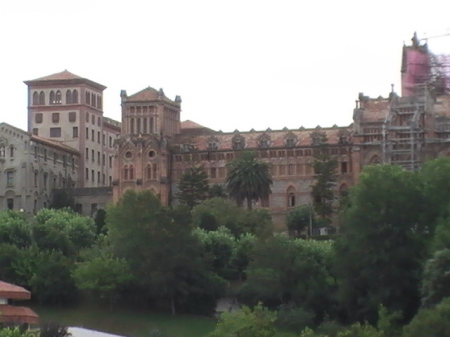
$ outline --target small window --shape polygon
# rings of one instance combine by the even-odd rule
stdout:
[[[66,104],[71,104],[72,102],[72,92],[69,90],[67,90],[66,93]]]
[[[77,90],[73,90],[72,97],[72,103],[78,103],[78,92]]]
[[[61,137],[61,128],[59,127],[55,128],[50,128],[50,137],[53,138],[57,138]]]
[[[109,137],[109,146],[111,149],[112,145],[112,137]]]
[[[73,127],[73,138],[78,138],[78,127]]]
[[[38,128],[33,128],[32,130],[32,134],[37,136],[38,134]]]
[[[60,114],[58,113],[52,113],[52,122],[55,123],[59,123]]]
[[[89,130],[90,129],[86,128],[86,133],[85,131],[86,137],[86,139],[89,139]]]
[[[85,150],[85,159],[88,160],[89,158],[89,150],[87,147]]]
[[[89,180],[89,170],[87,167],[85,170],[85,180]]]
[[[10,152],[10,158],[14,158],[14,146],[10,146],[9,150]]]
[[[95,182],[95,171],[93,170],[91,170],[91,181],[94,182]]]
[[[12,198],[8,198],[7,201],[7,206],[8,210],[14,210],[14,199]]]
[[[99,116],[97,119],[97,125],[100,126],[101,126],[101,119]]]
[[[69,112],[69,122],[76,122],[76,112]]]
[[[91,139],[94,143],[95,141],[95,131],[93,130],[91,130]]]
[[[348,171],[348,166],[347,162],[341,162],[341,173],[347,173]]]
[[[43,122],[43,114],[41,113],[36,113],[35,116],[35,123],[39,124]]]
[[[45,95],[43,91],[42,90],[39,94],[39,105],[45,105]]]
[[[112,156],[109,156],[109,167],[112,168]]]
[[[14,186],[14,172],[12,171],[7,171],[6,174],[6,182],[8,187]]]
[[[38,92],[34,92],[33,94],[33,98],[32,99],[33,105],[39,105],[39,96]]]
[[[129,159],[133,157],[133,155],[131,151],[127,151],[125,154],[125,158]]]
[[[59,90],[56,92],[55,99],[55,103],[53,104],[61,104],[62,102],[62,95],[60,91]]]
[[[86,122],[89,123],[89,113],[86,113]]]
[[[85,103],[88,105],[90,105],[90,93],[86,91],[85,96]]]
[[[91,122],[94,126],[95,124],[95,116],[93,113],[91,116]]]
[[[100,132],[97,132],[97,138],[99,145],[101,143],[100,134]]]
[[[152,150],[148,152],[148,156],[151,158],[154,158],[156,155],[155,151]]]
[[[92,148],[91,153],[92,154],[91,158],[94,163],[95,159],[95,152]]]

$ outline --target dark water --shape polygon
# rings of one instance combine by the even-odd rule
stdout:
[[[60,307],[36,306],[31,306],[34,311],[40,316],[40,321],[55,321],[68,326],[76,326],[131,337],[148,337],[151,331],[156,329],[160,331],[163,337],[200,337],[204,336],[213,330],[216,323],[213,319],[201,317],[185,315],[173,315],[166,313],[160,313],[143,309],[123,308],[118,307],[111,310],[109,308],[96,305],[83,304],[73,307],[62,308]]]

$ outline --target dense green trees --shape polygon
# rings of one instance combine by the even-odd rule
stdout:
[[[252,210],[252,201],[263,200],[268,198],[271,192],[272,179],[269,165],[268,163],[257,160],[255,154],[248,152],[244,152],[237,158],[227,164],[228,172],[226,180],[227,189],[230,197],[236,201],[238,205],[242,205],[245,199],[247,203],[247,209]]]
[[[330,150],[327,144],[327,137],[325,133],[315,133],[313,136],[314,154],[314,158],[312,165],[315,174],[311,194],[314,208],[324,225],[329,225],[331,221],[330,219],[333,212],[333,203],[335,198],[334,191],[337,179],[337,169],[338,163],[337,159],[331,156],[329,152]]]
[[[203,166],[196,166],[188,169],[181,177],[180,181],[178,185],[179,192],[176,196],[180,203],[186,205],[191,209],[202,201],[208,198],[209,194],[208,176]]]
[[[414,173],[403,171],[400,167],[384,165],[366,167],[361,174],[358,183],[351,192],[349,198],[349,205],[344,211],[340,237],[336,245],[337,267],[341,281],[340,292],[344,307],[350,319],[376,321],[378,305],[383,304],[389,311],[400,311],[406,321],[413,316],[420,302],[419,290],[420,286],[421,264],[425,254],[424,238],[427,234],[420,220],[424,202],[420,183]]]

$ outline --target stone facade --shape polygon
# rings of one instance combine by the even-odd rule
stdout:
[[[66,70],[62,72],[25,82],[28,87],[28,132],[38,136],[59,141],[77,150],[83,157],[78,168],[78,179],[75,187],[93,187],[110,186],[112,182],[114,154],[113,144],[115,139],[120,134],[120,123],[108,118],[103,117],[103,90],[107,87],[71,73]]]
[[[75,185],[80,157],[78,151],[59,142],[33,135],[5,123],[0,123],[0,168],[2,176],[0,180],[0,209],[7,209],[22,210],[29,213],[35,213],[38,209],[49,206],[52,188],[69,188]]]

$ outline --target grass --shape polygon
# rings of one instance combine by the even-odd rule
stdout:
[[[148,337],[153,329],[157,329],[161,332],[163,337],[201,337],[205,336],[215,328],[216,320],[203,317],[184,315],[173,315],[166,313],[159,313],[152,311],[138,309],[134,310],[123,308],[114,308],[112,311],[104,307],[100,307],[91,305],[80,305],[78,306],[69,308],[49,307],[34,306],[33,309],[40,317],[40,322],[49,321],[55,321],[68,326],[76,326],[131,337]]]

